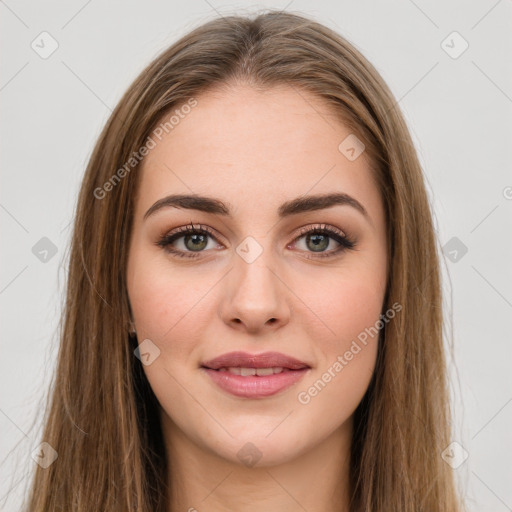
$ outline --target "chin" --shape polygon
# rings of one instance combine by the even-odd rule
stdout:
[[[249,468],[260,468],[278,466],[292,461],[307,449],[300,444],[300,440],[301,436],[282,436],[277,436],[271,440],[263,435],[259,435],[259,437],[246,436],[243,440],[232,439],[227,446],[225,444],[220,451],[216,450],[218,455],[230,462]]]

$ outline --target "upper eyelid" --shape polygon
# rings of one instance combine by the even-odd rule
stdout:
[[[325,223],[315,225],[311,226],[307,226],[299,229],[299,233],[295,236],[294,240],[307,234],[313,231],[318,231],[322,232],[323,231],[337,234],[339,236],[347,238],[350,238],[345,230],[336,227]]]
[[[189,233],[200,232],[206,232],[210,236],[218,241],[219,241],[225,238],[221,235],[214,229],[208,226],[200,224],[195,224],[191,223],[172,230],[168,233],[163,235],[163,238],[174,237],[179,238],[179,236],[184,236]]]

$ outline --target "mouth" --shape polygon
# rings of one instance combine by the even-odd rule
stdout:
[[[270,375],[284,373],[282,372],[297,371],[288,368],[280,367],[266,367],[262,368],[244,367],[224,367],[214,370],[220,372],[228,372],[235,375],[240,375],[244,377],[253,376],[266,376]]]
[[[232,352],[218,357],[202,364],[201,369],[208,374],[211,379],[220,389],[234,396],[246,398],[264,398],[281,392],[300,380],[311,368],[308,364],[286,355],[275,352],[269,352],[257,355],[253,355],[242,352]]]

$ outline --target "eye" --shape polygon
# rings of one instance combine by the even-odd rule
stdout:
[[[300,250],[310,254],[307,258],[315,258],[332,257],[344,251],[355,247],[355,242],[342,231],[334,227],[323,224],[312,227],[302,228],[299,235],[288,247],[293,248],[304,238],[304,245]],[[218,240],[211,229],[207,226],[199,225],[195,226],[191,223],[161,237],[157,244],[168,252],[179,257],[190,258],[197,258],[204,250],[218,248],[218,244],[212,243],[209,247],[209,239]],[[333,242],[338,245],[332,249]],[[332,250],[326,251],[330,246]]]
[[[304,228],[300,231],[300,235],[297,237],[292,245],[298,245],[297,242],[304,239],[303,247],[305,252],[314,253],[307,258],[328,257],[336,255],[348,249],[353,249],[355,246],[355,241],[349,238],[344,232],[333,226],[327,226],[324,224],[319,226]],[[333,241],[336,246],[332,249]],[[330,246],[332,250],[326,251]]]
[[[162,237],[156,244],[178,257],[196,257],[200,254],[196,254],[207,249],[212,249],[217,246],[213,244],[214,247],[208,246],[208,237],[215,239],[211,229],[206,226],[195,226],[191,223],[190,225],[184,226]]]

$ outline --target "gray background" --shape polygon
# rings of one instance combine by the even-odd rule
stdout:
[[[0,388],[0,508],[17,511],[33,462],[30,455],[40,442],[40,419],[44,395],[52,376],[57,350],[55,335],[65,281],[65,265],[71,218],[81,177],[95,141],[112,108],[141,69],[166,46],[198,24],[219,14],[246,13],[265,6],[308,14],[344,35],[374,64],[393,91],[405,115],[427,177],[440,244],[447,247],[444,271],[447,313],[453,317],[454,357],[449,359],[455,413],[454,438],[469,455],[455,470],[471,509],[501,512],[512,509],[512,385],[510,332],[512,305],[512,181],[510,148],[512,140],[512,0],[429,2],[425,0],[337,2],[274,1],[256,4],[207,0],[172,2],[99,1],[37,2],[0,0],[2,57],[0,81],[2,158],[2,184],[0,194],[1,249],[0,296],[2,322]],[[55,52],[44,59],[39,53],[51,49],[52,38],[59,44]],[[53,244],[57,254],[40,252]],[[459,56],[466,40],[470,47]],[[52,36],[39,36],[44,30]]]

